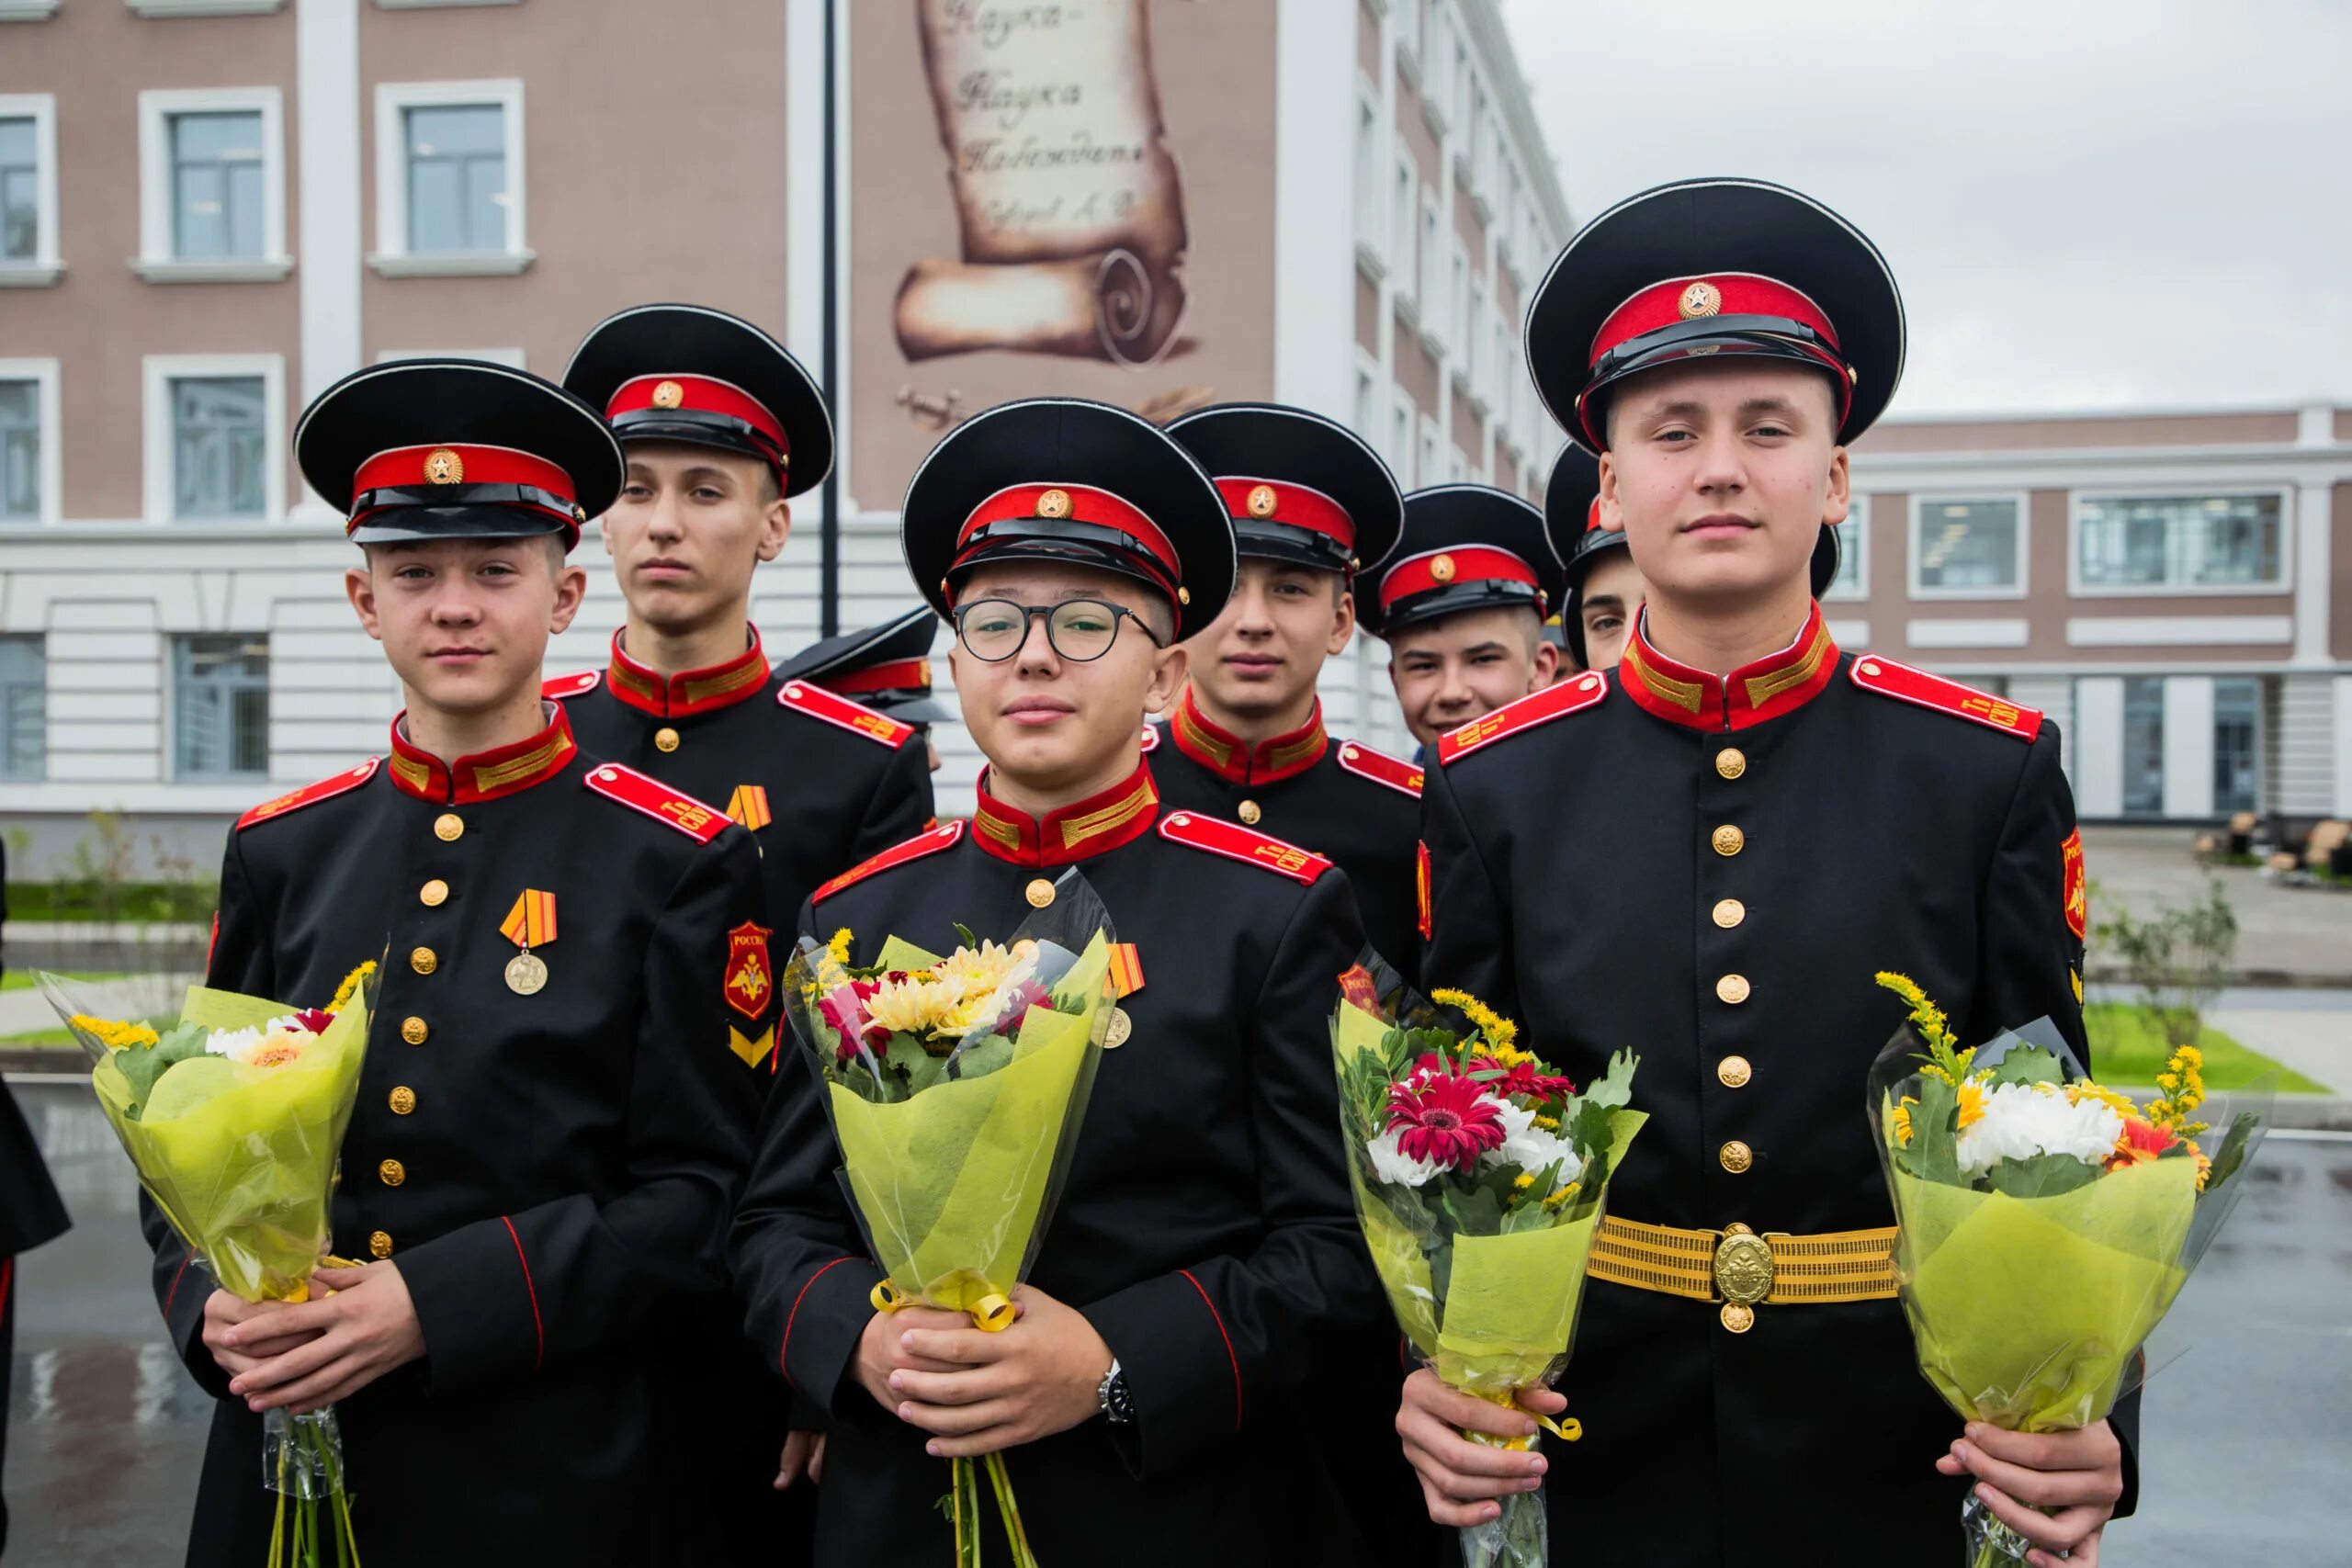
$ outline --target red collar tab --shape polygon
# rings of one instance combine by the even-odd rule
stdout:
[[[1159,825],[1159,833],[1166,840],[1265,869],[1310,886],[1334,863],[1306,850],[1239,825],[1186,810],[1170,814]]]
[[[931,689],[933,685],[932,664],[927,657],[887,661],[812,682],[824,689],[842,695],[854,695],[865,693]]]
[[[1608,678],[1599,671],[1589,671],[1555,683],[1507,705],[1439,737],[1439,764],[1452,763],[1510,735],[1522,732],[1552,720],[1599,705],[1608,691]]]
[[[915,837],[887,849],[819,886],[811,896],[811,903],[820,902],[878,872],[944,851],[956,845],[964,834],[967,824],[959,819],[938,825]]]
[[[1645,615],[1637,625],[1618,667],[1622,685],[1639,707],[1668,722],[1699,730],[1743,729],[1794,711],[1821,693],[1835,673],[1838,652],[1816,603],[1799,635],[1787,648],[1720,678],[1680,664],[1657,652],[1646,640]]]
[[[477,804],[518,793],[554,777],[577,753],[565,710],[558,703],[546,728],[529,739],[446,762],[409,743],[404,735],[404,713],[392,723],[390,771],[395,787],[413,797],[438,804]]]
[[[989,795],[986,773],[978,783],[978,807],[971,823],[978,846],[995,858],[1024,866],[1047,867],[1080,863],[1135,840],[1149,829],[1158,817],[1159,795],[1148,766],[1139,761],[1136,771],[1120,784],[1086,799],[1050,813],[1042,821],[1005,805]]]
[[[447,505],[479,503],[486,500],[476,486],[510,487],[510,491],[493,498],[496,504],[522,507],[556,516],[575,532],[584,518],[577,506],[574,483],[562,467],[533,455],[508,447],[452,444],[395,447],[368,457],[356,470],[346,535],[376,513],[404,505],[444,503],[440,492],[447,492]],[[371,495],[381,491],[407,492],[397,499]]]
[[[1404,598],[1462,583],[1489,581],[1521,583],[1534,591],[1535,601],[1541,605],[1544,597],[1535,570],[1518,556],[1498,548],[1474,545],[1420,554],[1397,562],[1383,575],[1377,595],[1384,615]]]
[[[2039,735],[2043,718],[2041,712],[1875,654],[1857,657],[1849,674],[1854,684],[1864,690],[1971,720],[2030,742]]]
[[[1252,748],[1201,714],[1188,685],[1170,723],[1170,733],[1179,752],[1230,783],[1248,784],[1279,782],[1307,771],[1321,760],[1329,746],[1317,698],[1306,725]]]
[[[720,665],[666,677],[627,656],[621,631],[615,634],[606,677],[614,694],[626,705],[655,716],[680,717],[719,709],[748,699],[765,686],[770,671],[756,628],[747,626],[748,647],[742,654]]]
[[[235,827],[240,830],[355,789],[375,775],[381,759],[371,757],[351,769],[301,787],[251,808],[237,820]]]
[[[1423,791],[1425,774],[1422,768],[1354,741],[1347,741],[1339,750],[1340,767],[1350,773],[1386,786],[1414,798],[1419,798]]]
[[[1351,516],[1333,498],[1309,487],[1288,482],[1245,476],[1218,477],[1215,482],[1234,521],[1273,523],[1329,536],[1346,553],[1352,553],[1357,531]]]
[[[769,409],[741,388],[721,379],[689,374],[656,374],[638,377],[623,383],[613,394],[605,412],[607,420],[648,410],[710,414],[740,420],[775,446],[779,468],[783,467],[789,449],[788,437],[780,421]]]
[[[993,524],[1036,521],[1077,524],[1112,530],[1127,537],[1127,552],[1157,578],[1171,599],[1177,595],[1182,574],[1181,559],[1170,539],[1138,507],[1108,491],[1083,485],[1026,484],[1004,488],[983,500],[969,514],[957,533],[957,552],[949,568],[950,575],[984,556],[993,540],[974,536]]]
[[[904,744],[916,733],[913,728],[809,682],[795,680],[784,682],[777,693],[779,705],[842,728],[851,730],[895,750]]]

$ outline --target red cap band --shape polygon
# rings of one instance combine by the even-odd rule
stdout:
[[[1219,477],[1215,482],[1233,520],[1271,522],[1323,535],[1336,541],[1343,551],[1352,551],[1357,530],[1350,514],[1334,499],[1307,486],[1241,476]]]
[[[1073,522],[1118,530],[1136,539],[1147,553],[1137,558],[1159,578],[1172,598],[1182,576],[1181,561],[1171,541],[1140,509],[1109,491],[1080,485],[1030,484],[1008,487],[990,495],[973,510],[958,532],[958,553],[949,567],[951,571],[970,564],[973,553],[964,547],[975,531],[988,524],[1035,519]],[[975,551],[985,552],[990,541],[983,541]]]
[[[1457,584],[1487,581],[1513,581],[1536,589],[1541,599],[1540,581],[1533,569],[1517,556],[1495,547],[1472,546],[1426,553],[1398,562],[1383,576],[1379,590],[1379,604],[1384,614],[1406,597]]]
[[[849,695],[876,692],[929,689],[933,686],[932,667],[927,657],[888,661],[849,672],[842,676],[819,679],[811,682],[839,694]]]
[[[653,410],[707,413],[742,420],[774,443],[781,454],[789,452],[789,443],[780,420],[762,403],[731,383],[707,377],[678,374],[639,376],[623,383],[614,393],[605,412],[608,421],[628,412]]]
[[[1611,313],[1597,332],[1589,352],[1589,363],[1597,365],[1604,355],[1642,334],[1683,321],[1718,315],[1760,315],[1785,318],[1815,331],[1834,351],[1838,346],[1837,330],[1823,311],[1804,293],[1776,280],[1753,275],[1733,273],[1664,280],[1639,291]]]
[[[430,490],[436,486],[502,484],[533,487],[554,495],[569,509],[577,506],[571,478],[560,466],[527,453],[506,447],[452,444],[394,448],[376,455],[361,464],[355,475],[353,506],[369,491],[392,488]],[[371,508],[366,513],[355,512],[346,524],[347,535],[368,516],[387,508]],[[569,510],[553,514],[576,530],[580,520]]]

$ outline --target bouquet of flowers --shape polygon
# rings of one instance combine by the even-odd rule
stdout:
[[[1433,1006],[1407,991],[1378,957],[1368,954],[1342,977],[1333,1032],[1343,1136],[1360,1224],[1396,1319],[1419,1356],[1448,1385],[1509,1407],[1520,1391],[1546,1386],[1566,1368],[1607,1183],[1646,1117],[1628,1108],[1637,1057],[1620,1051],[1602,1077],[1583,1093],[1516,1043],[1516,1027],[1463,991],[1434,990],[1432,1000],[1456,1009],[1475,1025],[1467,1035],[1447,1029]],[[1549,1532],[1541,1492],[1504,1499],[1498,1518],[1459,1531],[1466,1568],[1545,1568]],[[1564,1441],[1580,1437],[1578,1423],[1538,1419]]]
[[[2145,1108],[2090,1079],[2045,1019],[1967,1051],[1958,1048],[1943,1013],[1905,976],[1881,973],[1877,982],[1905,998],[1912,1013],[1871,1067],[1868,1111],[1896,1208],[1895,1277],[1923,1373],[1962,1417],[2023,1433],[2075,1429],[2102,1419],[2145,1372],[2140,1351],[2245,1189],[2242,1177],[2268,1120],[2260,1110],[2241,1110],[2210,1157],[2199,1141],[2211,1128],[2192,1118],[2205,1097],[2197,1048],[2180,1047],[2157,1080],[2162,1096]],[[1971,1560],[1978,1567],[2024,1560],[2029,1544],[1971,1496],[1962,1512]]]
[[[786,974],[785,998],[795,1033],[814,1057],[862,1230],[887,1279],[874,1290],[875,1306],[886,1312],[914,1303],[967,1314],[981,1331],[1003,1331],[1017,1318],[1012,1294],[1030,1266],[1061,1185],[1103,1045],[1114,1022],[1111,922],[1091,887],[1072,869],[1056,886],[1056,898],[1001,944],[957,928],[962,945],[944,958],[891,936],[866,967],[848,963],[853,935],[844,929],[823,945],[805,934]],[[1019,1568],[1034,1568],[1001,1454],[952,1461],[948,1507],[961,1565],[979,1562],[978,1477],[988,1475]]]
[[[57,975],[39,974],[37,983],[92,1062],[91,1086],[148,1194],[219,1287],[248,1302],[306,1300],[311,1274],[327,1257],[338,1152],[357,1090],[368,1035],[376,965],[369,962],[350,975],[326,1007],[314,1010],[198,987],[187,990],[177,1021],[166,1027],[94,1017]],[[275,1408],[265,1418],[264,1483],[279,1495],[269,1562],[316,1566],[331,1550],[337,1564],[356,1564],[339,1430],[330,1407],[300,1416]]]

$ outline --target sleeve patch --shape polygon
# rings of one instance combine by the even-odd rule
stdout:
[[[2064,873],[2063,892],[2065,921],[2078,942],[2086,939],[2088,919],[2086,870],[2080,830],[2077,827],[2062,844]]]
[[[1182,810],[1161,818],[1157,831],[1167,840],[1272,871],[1310,886],[1333,865],[1330,861],[1306,850],[1238,825]]]
[[[605,763],[587,771],[582,781],[593,791],[663,823],[706,845],[730,825],[726,815],[644,774],[618,764]]]
[[[1607,675],[1598,671],[1589,671],[1527,695],[1439,737],[1440,765],[1449,764],[1506,737],[1599,705],[1608,694]]]
[[[729,931],[723,994],[729,1006],[756,1025],[767,1011],[774,991],[769,952],[771,930],[748,921]]]
[[[380,758],[371,757],[356,767],[281,795],[251,808],[237,820],[236,829],[241,831],[259,823],[341,795],[368,783],[380,765]]]

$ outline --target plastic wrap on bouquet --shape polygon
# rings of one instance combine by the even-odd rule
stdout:
[[[1912,1015],[1876,1059],[1869,1076],[1868,1113],[1897,1213],[1894,1275],[1923,1374],[1962,1418],[2023,1433],[2072,1430],[2103,1419],[2146,1372],[2142,1349],[2245,1189],[2241,1176],[2269,1123],[2267,1092],[2241,1095],[2211,1156],[2200,1143],[2210,1124],[2190,1119],[2205,1098],[2196,1048],[2178,1051],[2158,1080],[2162,1097],[2144,1109],[2093,1081],[2046,1018],[1960,1051],[1940,1011],[1905,978],[1879,977],[1913,1006]],[[1971,1562],[2023,1562],[2028,1543],[1972,1498],[1962,1516]]]
[[[1074,868],[1056,882],[1054,900],[1001,942],[971,937],[944,959],[891,935],[871,966],[848,964],[853,933],[841,931],[826,943],[804,933],[786,974],[785,998],[795,1034],[814,1057],[861,1230],[887,1280],[875,1292],[881,1311],[916,1303],[967,1314],[982,1331],[1002,1331],[1016,1320],[1013,1293],[1033,1262],[1064,1179],[1115,1007],[1112,922],[1091,887]],[[1019,1567],[1030,1561],[1001,1456],[951,1461],[950,1506],[961,1562],[977,1562],[978,1476],[983,1470],[1000,1504]]]
[[[1521,1392],[1548,1386],[1567,1365],[1590,1251],[1604,1208],[1607,1183],[1646,1117],[1628,1108],[1636,1058],[1621,1052],[1585,1094],[1515,1043],[1516,1028],[1462,992],[1435,991],[1434,1000],[1460,1009],[1476,1026],[1468,1035],[1449,1029],[1435,1006],[1406,989],[1394,972],[1369,949],[1342,980],[1332,1028],[1350,1177],[1362,1231],[1396,1320],[1419,1359],[1450,1386],[1508,1407]],[[1458,1531],[1467,1568],[1546,1568],[1549,1529],[1540,1492],[1504,1499],[1498,1519]],[[1577,1422],[1542,1422],[1566,1441],[1581,1436]]]

